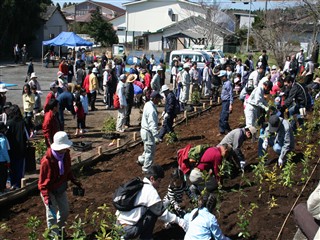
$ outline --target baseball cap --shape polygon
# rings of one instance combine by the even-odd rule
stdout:
[[[227,72],[225,70],[221,70],[219,73],[218,77],[227,76]]]
[[[274,115],[270,116],[268,124],[269,128],[269,132],[273,133],[278,131],[280,125],[280,121],[281,122],[279,117],[277,115]]]
[[[50,85],[50,88],[53,88],[57,87],[57,86],[56,82],[52,82]]]
[[[151,99],[156,99],[154,98],[162,99],[163,98],[158,91],[153,91],[150,96]]]

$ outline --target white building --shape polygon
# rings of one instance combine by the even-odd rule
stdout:
[[[189,26],[184,25],[184,27],[179,30],[180,34],[175,35],[174,31],[177,30],[177,25],[181,27],[180,23],[187,19],[191,19],[197,17],[204,19],[208,17],[207,12],[208,10],[199,4],[184,0],[168,0],[164,1],[154,0],[140,0],[123,4],[126,9],[125,28],[126,26],[127,36],[131,35],[134,40],[134,49],[141,49],[159,51],[166,49],[176,49],[177,45],[170,44],[173,40],[183,42],[184,47],[191,38],[195,45],[199,39],[207,38],[203,35],[189,29],[191,28],[197,28],[194,23]],[[222,12],[218,12],[215,14],[211,14],[214,22],[219,24],[221,28],[227,28],[232,31],[234,31],[234,23],[228,15]],[[171,30],[174,33],[164,35],[162,34]],[[221,44],[223,46],[223,38]]]

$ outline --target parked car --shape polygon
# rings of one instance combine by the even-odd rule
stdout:
[[[200,68],[204,68],[206,62],[210,60],[210,57],[208,53],[204,51],[200,50],[184,49],[182,50],[175,50],[170,53],[169,63],[170,65],[171,66],[173,62],[173,59],[176,58],[180,57],[181,61],[184,61],[187,56],[191,61],[192,62],[197,62],[197,67]]]

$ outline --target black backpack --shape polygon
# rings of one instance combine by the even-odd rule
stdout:
[[[115,208],[120,211],[129,211],[137,207],[140,207],[141,205],[134,206],[134,203],[137,195],[143,187],[144,183],[141,179],[137,177],[121,185],[120,186],[114,193],[112,201]]]

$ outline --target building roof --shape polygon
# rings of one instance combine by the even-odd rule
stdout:
[[[67,21],[64,14],[62,12],[58,7],[51,5],[50,5],[46,7],[46,12],[42,12],[40,15],[41,19],[46,20],[44,21],[48,21],[53,15],[56,11],[60,12],[61,15],[65,21]]]
[[[200,16],[192,16],[188,18],[187,18],[158,30],[158,32],[162,32],[171,28],[180,27],[181,30],[185,30],[183,28],[192,26],[190,24],[190,22],[195,24],[193,25],[197,25],[200,23],[206,25],[208,25],[208,21],[203,18]],[[214,25],[215,30],[219,31],[220,32],[225,35],[235,34],[234,33],[234,32],[226,28],[222,27],[222,25],[211,22],[210,25],[212,26],[208,26],[206,27],[210,28]],[[178,32],[180,32],[179,30]]]
[[[103,7],[111,10],[118,13],[120,15],[124,14],[126,11],[123,9],[118,7],[111,4],[99,2],[91,1],[89,1],[101,7]]]
[[[144,2],[148,2],[150,0],[136,0],[134,1],[121,4],[124,6],[128,6],[136,4],[139,4]],[[176,0],[177,2],[181,2],[193,5],[200,6],[199,4],[192,2],[188,0]]]

